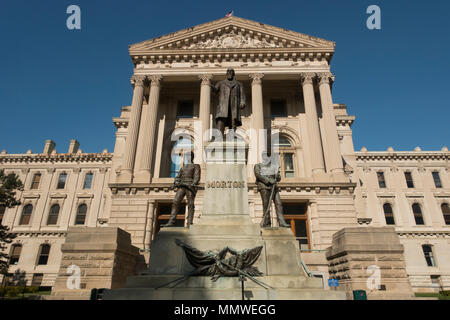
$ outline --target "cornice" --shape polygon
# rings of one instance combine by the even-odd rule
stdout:
[[[107,163],[112,161],[113,153],[94,153],[66,154],[60,153],[62,154],[53,154],[49,155],[45,154],[12,154],[0,155],[0,164],[23,163],[27,164],[36,163],[43,163],[48,162],[52,163],[91,162],[100,162]]]
[[[338,115],[337,117],[336,115],[336,125],[339,126],[347,126],[351,127],[355,120],[355,116],[342,115]]]
[[[411,151],[407,151],[391,152],[385,151],[381,152],[376,151],[372,152],[355,152],[356,160],[363,161],[393,160],[450,160],[450,152],[434,151],[427,151],[423,152]]]
[[[327,194],[339,194],[344,190],[348,191],[352,195],[356,187],[356,183],[339,183],[331,182],[327,183],[325,182],[321,183],[301,182],[281,182],[277,184],[281,191],[292,192],[304,192],[318,194],[324,193]],[[121,191],[127,194],[135,194],[139,191],[147,194],[151,191],[156,192],[167,192],[171,191],[172,183],[151,183],[147,184],[127,183],[126,184],[120,183],[113,183],[108,185],[113,194],[117,194]],[[255,183],[248,183],[247,187],[250,192],[252,190],[257,192],[257,187]],[[204,183],[200,184],[200,186],[204,188]]]

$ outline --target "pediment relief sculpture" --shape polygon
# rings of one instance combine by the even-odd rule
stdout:
[[[227,48],[279,48],[283,46],[269,42],[264,39],[260,40],[252,38],[247,35],[236,34],[233,32],[229,32],[231,33],[224,34],[215,38],[206,40],[183,47],[183,49],[204,49]]]

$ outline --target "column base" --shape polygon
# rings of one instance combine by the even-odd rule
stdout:
[[[143,171],[139,171],[135,176],[133,180],[133,182],[138,183],[150,183],[151,181],[151,175],[150,171],[145,170]]]
[[[118,183],[131,183],[133,178],[132,171],[130,170],[122,170],[120,174],[121,175],[118,175],[116,180],[117,180]]]

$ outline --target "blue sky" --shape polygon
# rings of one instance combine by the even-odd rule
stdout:
[[[445,145],[450,146],[450,79],[449,75],[450,29],[450,1],[367,1],[363,0],[269,1],[199,1],[144,1],[138,0],[118,1],[82,0],[61,1],[42,1],[2,0],[0,6],[0,105],[1,109],[0,149],[6,149],[9,153],[42,152],[45,139],[54,139],[58,152],[67,152],[70,139],[78,139],[84,152],[101,152],[104,148],[113,151],[115,129],[110,118],[120,115],[120,107],[131,103],[132,91],[129,79],[133,71],[128,52],[128,45],[223,17],[231,9],[237,16],[331,40],[336,42],[336,53],[332,61],[332,70],[336,77],[333,92],[334,102],[347,104],[349,113],[357,118],[352,130],[356,151],[365,146],[370,150],[385,150],[390,146],[397,150],[411,150],[418,145],[424,150],[439,150]],[[66,8],[73,3],[81,7],[81,31],[71,31],[66,28]],[[366,29],[367,7],[373,4],[380,5],[382,15],[381,30]]]

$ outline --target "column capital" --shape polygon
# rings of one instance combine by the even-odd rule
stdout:
[[[146,76],[144,75],[133,75],[130,80],[133,85],[136,86],[144,86],[146,78]]]
[[[201,85],[209,85],[211,80],[213,77],[213,75],[211,74],[202,74],[198,75],[199,80],[201,80]]]
[[[260,73],[251,73],[253,74],[249,74],[249,78],[253,79],[252,80],[252,85],[261,84],[262,82],[261,80],[264,76],[264,74]]]
[[[302,85],[305,84],[312,84],[314,79],[316,76],[316,74],[312,72],[303,72],[305,73],[300,73],[300,78]]]
[[[330,84],[330,79],[333,83],[336,77],[330,72],[321,72],[316,74],[319,80],[319,84]]]
[[[154,75],[148,75],[147,78],[150,82],[151,80],[151,84],[150,84],[152,87],[157,86],[159,87],[162,79],[163,78],[162,75],[156,74]]]

